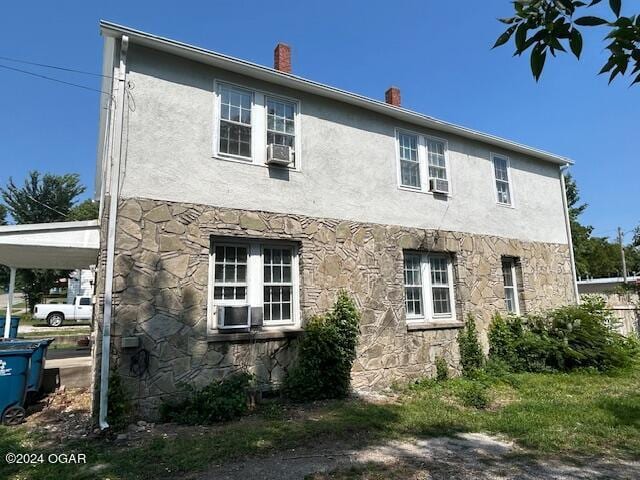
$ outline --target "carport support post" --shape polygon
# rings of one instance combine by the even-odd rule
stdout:
[[[13,301],[15,285],[16,269],[15,267],[10,267],[10,278],[8,296],[6,312],[5,321],[4,337],[9,338],[10,331],[11,325],[11,313]]]

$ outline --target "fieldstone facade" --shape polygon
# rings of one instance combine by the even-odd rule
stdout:
[[[207,315],[210,239],[211,235],[263,239],[280,239],[298,242],[300,266],[300,301],[303,320],[330,309],[341,287],[350,292],[362,313],[361,331],[357,360],[353,369],[353,386],[360,389],[378,389],[413,378],[433,374],[435,357],[444,356],[454,371],[458,369],[457,332],[466,314],[474,314],[481,332],[485,332],[493,313],[505,311],[501,256],[518,257],[522,305],[530,312],[574,301],[568,245],[525,242],[497,237],[305,217],[297,215],[244,211],[200,205],[131,198],[120,202],[117,221],[112,338],[113,360],[142,415],[152,416],[161,399],[172,395],[181,381],[201,385],[242,368],[253,371],[264,386],[280,384],[295,355],[297,332],[226,336],[207,334]],[[403,250],[448,252],[453,260],[457,321],[435,328],[431,325],[407,326],[404,316]],[[148,369],[140,374],[131,367],[136,351],[121,348],[121,337],[139,335],[143,347],[151,353]]]

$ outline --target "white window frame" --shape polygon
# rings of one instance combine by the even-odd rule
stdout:
[[[295,242],[253,239],[214,238],[210,242],[208,286],[207,328],[209,333],[218,333],[217,316],[217,307],[227,305],[239,305],[248,304],[252,307],[264,307],[263,277],[264,265],[264,247],[281,248],[291,248],[292,290],[291,297],[292,311],[291,320],[285,321],[263,321],[262,330],[292,328],[296,329],[300,328],[300,279],[298,246]],[[243,246],[247,248],[247,270],[246,274],[247,294],[247,301],[227,300],[218,300],[214,299],[215,275],[215,250],[216,246]]]
[[[409,254],[420,256],[421,262],[422,292],[422,315],[406,315],[406,323],[446,322],[447,323],[456,321],[455,280],[453,273],[453,260],[451,256],[443,253],[427,252],[420,252],[407,250],[403,252],[403,301],[406,301],[406,297],[404,279],[404,255]],[[431,258],[444,258],[447,262],[447,269],[449,293],[451,312],[444,314],[435,314],[434,311],[432,291],[431,266]]]
[[[429,183],[430,177],[429,173],[428,154],[428,147],[427,145],[429,140],[443,143],[444,147],[445,170],[448,183],[448,190],[447,197],[452,197],[451,165],[450,164],[448,140],[443,138],[405,129],[395,128],[395,145],[396,165],[397,185],[399,189],[409,191],[434,195],[429,188]],[[402,184],[400,148],[400,134],[412,135],[417,137],[418,156],[420,179],[420,186],[416,187]]]
[[[519,296],[518,290],[519,288],[516,273],[516,262],[515,258],[503,257],[501,260],[501,272],[503,276],[504,297],[505,305],[506,312],[517,315],[520,315],[520,311]],[[511,275],[512,282],[513,286],[507,286],[504,280],[504,264],[509,262],[509,268]],[[507,290],[509,289],[513,290],[514,307],[514,311],[509,311],[507,301]]]
[[[213,158],[221,160],[226,160],[266,168],[281,168],[293,171],[301,171],[302,160],[301,109],[301,102],[297,99],[266,91],[253,88],[219,79],[213,79],[213,108],[214,112],[213,119],[214,123],[212,144]],[[220,85],[225,85],[252,93],[251,124],[252,133],[251,146],[251,157],[244,157],[225,153],[220,151],[220,128],[221,118],[220,114],[221,102]],[[295,164],[291,166],[271,166],[267,164],[267,111],[266,102],[267,98],[293,104],[295,109],[294,117],[295,153]]]
[[[515,205],[513,184],[511,172],[511,162],[509,156],[493,152],[490,154],[491,160],[491,164],[493,183],[493,187],[496,204],[500,206],[514,208]],[[509,191],[509,203],[504,203],[500,201],[498,191],[497,184],[500,180],[501,183],[505,181],[497,179],[495,172],[495,158],[499,158],[506,161],[507,175],[507,183]]]

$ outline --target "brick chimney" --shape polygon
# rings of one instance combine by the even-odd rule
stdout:
[[[385,92],[385,102],[394,106],[401,107],[401,97],[399,88],[392,86]]]
[[[279,71],[287,73],[291,73],[291,51],[290,47],[286,44],[282,43],[278,43],[274,51],[274,68]]]

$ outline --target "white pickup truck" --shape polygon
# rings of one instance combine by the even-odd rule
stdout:
[[[34,311],[34,319],[46,320],[49,326],[54,327],[58,327],[62,325],[65,320],[74,320],[77,322],[84,322],[92,320],[93,308],[90,296],[77,296],[74,300],[73,304],[36,304]]]

